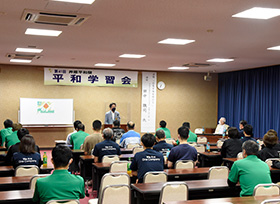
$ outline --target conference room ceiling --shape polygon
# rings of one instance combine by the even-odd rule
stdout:
[[[94,65],[98,63],[104,63],[117,64],[112,69],[119,69],[165,71],[172,71],[168,67],[199,63],[209,63],[211,66],[192,67],[182,72],[225,72],[273,65],[280,64],[280,51],[267,50],[267,48],[280,45],[280,16],[265,20],[238,18],[233,18],[232,15],[254,7],[276,8],[280,9],[280,0],[97,0],[91,5],[60,2],[45,0],[0,0],[0,23],[1,27],[0,36],[1,47],[0,52],[0,64],[22,64],[10,62],[11,56],[22,53],[14,52],[17,47],[25,48],[29,46],[43,49],[42,53],[37,54],[38,60],[36,56],[28,66],[92,68],[103,68]],[[91,15],[81,26],[64,26],[30,23],[21,19],[25,9],[57,13],[86,14]],[[49,29],[63,31],[58,37],[49,37],[24,34],[27,28]],[[185,45],[175,45],[159,44],[158,42],[167,38],[174,38],[195,40],[196,41]],[[207,62],[211,58],[231,58],[235,61],[225,63]],[[120,58],[121,54],[141,54],[146,56],[139,59]]]

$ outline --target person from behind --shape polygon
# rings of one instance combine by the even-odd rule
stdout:
[[[256,141],[253,137],[253,127],[251,125],[247,124],[248,125],[245,125],[243,129],[244,136],[245,137],[241,138],[242,143],[246,142],[244,141],[253,140],[255,143]]]
[[[251,196],[253,195],[253,191],[256,185],[261,184],[272,183],[271,179],[269,166],[264,162],[259,159],[256,155],[258,151],[259,147],[257,143],[256,142],[252,140],[247,140],[249,141],[244,142],[242,146],[242,151],[244,159],[240,160],[234,162],[228,177],[228,184],[230,187],[234,187],[239,181],[241,188],[240,196]]]
[[[85,127],[82,123],[81,123],[77,125],[77,132],[72,134],[70,140],[70,144],[73,145],[73,150],[76,150],[81,149],[82,145],[83,144],[85,139],[89,134],[85,132],[84,133]]]
[[[93,130],[93,134],[90,135],[86,137],[83,144],[83,148],[85,155],[89,155],[91,154],[93,149],[94,149],[95,145],[103,141],[103,138],[101,132],[101,128],[102,124],[100,120],[96,120],[92,122]]]
[[[69,174],[68,170],[69,166],[72,161],[72,154],[71,149],[67,146],[63,145],[59,145],[54,147],[52,151],[52,158],[51,160],[53,164],[55,169],[51,175],[44,178],[39,178],[36,183],[33,197],[33,201],[38,203],[43,204],[51,200],[67,200],[69,199],[78,200],[85,197],[84,180],[81,176]]]
[[[257,156],[262,160],[265,161],[266,159],[273,158],[279,158],[280,145],[279,146],[278,141],[277,132],[274,130],[270,130],[264,135],[263,140],[264,144],[264,148],[258,152]]]
[[[135,124],[131,121],[130,120],[127,124],[128,132],[124,134],[123,135],[121,139],[120,140],[120,146],[124,148],[127,148],[127,145],[130,144],[140,144],[140,134],[135,131],[134,132]]]
[[[187,140],[189,135],[189,131],[187,127],[183,127],[183,126],[178,129],[178,138],[180,142],[180,145],[177,146],[172,148],[168,157],[168,168],[174,168],[174,166],[177,160],[191,160],[196,161],[197,159],[197,150],[193,147],[188,144]]]
[[[166,127],[167,125],[166,121],[162,120],[161,120],[159,124],[160,128],[159,127],[156,131],[161,129],[165,132],[165,136],[167,139],[171,139],[171,135],[170,130]]]
[[[103,131],[103,135],[104,141],[101,142],[95,145],[95,147],[93,151],[94,158],[94,162],[102,162],[102,160],[103,156],[108,155],[120,155],[121,153],[121,151],[119,145],[113,141],[112,142],[113,133],[112,129],[108,128],[105,128]]]
[[[130,166],[131,171],[132,169],[132,174],[138,178],[136,182],[141,183],[143,182],[143,178],[146,173],[150,171],[163,171],[164,169],[164,159],[162,154],[161,153],[154,150],[152,148],[156,141],[155,136],[152,134],[147,133],[142,136],[141,140],[141,144],[144,148],[144,151],[136,153],[132,162]]]
[[[8,150],[9,148],[9,147],[21,141],[18,138],[17,134],[18,130],[22,128],[22,125],[19,123],[13,123],[12,127],[13,133],[9,135],[8,134],[5,138],[5,145]]]
[[[226,122],[226,118],[225,117],[221,117],[219,120],[219,123],[216,128],[214,134],[222,134],[226,133],[226,132],[229,127],[230,126],[225,123]]]
[[[77,132],[77,128],[78,124],[83,123],[79,120],[77,120],[73,123],[74,129],[74,131],[68,134],[67,138],[66,139],[66,145],[72,145],[70,144],[71,136],[71,135]]]
[[[167,151],[168,153],[173,147],[173,145],[166,143],[165,138],[166,140],[165,133],[162,129],[160,129],[156,131],[156,139],[158,143],[157,144],[153,146],[153,149],[157,151],[162,153],[165,157],[167,155]]]
[[[120,127],[120,122],[119,120],[115,120],[113,123],[113,128],[112,126],[113,134],[113,139],[111,140],[115,141],[113,142],[120,141],[121,138],[125,132],[125,130],[121,128]]]
[[[228,133],[229,139],[224,141],[224,142],[221,148],[221,153],[222,157],[227,158],[236,158],[238,153],[241,152],[242,152],[242,142],[239,138],[238,140],[239,134],[238,129],[235,127],[231,127],[230,129],[229,127]]]
[[[6,119],[4,122],[4,130],[3,128],[0,132],[1,138],[1,146],[3,146],[5,141],[5,137],[8,135],[12,134],[13,133],[12,129],[13,121],[9,119]]]
[[[246,120],[241,120],[239,123],[239,130],[240,128],[239,135],[239,139],[243,137],[244,137],[244,133],[243,132],[244,126],[248,124]]]
[[[17,166],[24,165],[35,165],[39,167],[39,169],[42,163],[41,159],[41,155],[37,152],[35,150],[35,142],[34,138],[30,135],[25,135],[21,140],[19,148],[19,152],[15,152],[13,155],[12,159],[13,167],[16,168]]]
[[[105,117],[105,124],[113,124],[113,121],[117,120],[120,121],[120,115],[118,111],[116,111],[116,103],[112,103],[109,105],[110,111],[106,112]]]
[[[181,125],[188,128],[189,130],[189,136],[187,140],[187,142],[195,142],[196,144],[197,140],[197,135],[190,130],[190,123],[189,122],[185,122]]]

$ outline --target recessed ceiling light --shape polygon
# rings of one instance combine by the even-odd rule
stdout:
[[[29,48],[16,48],[16,52],[21,52],[36,53],[40,53],[44,50],[43,49]]]
[[[96,0],[52,0],[55,1],[65,2],[74,3],[87,4],[91,4]]]
[[[273,47],[267,48],[267,50],[280,50],[280,46],[277,46]]]
[[[98,63],[93,66],[109,67],[112,67],[116,65],[116,64],[100,63]]]
[[[157,42],[160,44],[166,44],[181,45],[185,45],[196,41],[194,40],[182,39],[168,38],[164,40]]]
[[[280,9],[271,8],[253,7],[253,8],[246,10],[242,12],[238,13],[234,15],[231,16],[233,17],[243,18],[260,19],[269,19],[280,15]]]
[[[10,62],[23,63],[31,63],[32,61],[33,60],[19,59],[11,59]]]
[[[119,57],[124,58],[142,58],[146,56],[147,55],[133,54],[122,54],[124,55],[120,55]]]
[[[63,31],[53,30],[39,29],[27,28],[26,32],[24,33],[28,35],[33,35],[48,36],[55,36],[55,37],[59,36],[62,32]]]
[[[190,68],[188,67],[179,67],[173,66],[175,67],[170,67],[167,69],[176,70],[186,70]]]
[[[235,60],[233,59],[219,58],[215,58],[207,60],[207,62],[230,62]]]

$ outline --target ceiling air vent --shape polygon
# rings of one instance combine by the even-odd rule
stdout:
[[[198,67],[205,67],[212,66],[212,64],[204,63],[186,63],[188,64],[183,64],[182,66],[195,68]]]
[[[29,10],[25,9],[22,16],[21,20],[32,23],[45,24],[53,25],[68,26],[79,26],[85,22],[90,16],[91,15],[81,14],[62,13],[60,12],[50,12],[35,10]]]
[[[7,56],[6,57],[13,59],[24,59],[29,60],[38,59],[42,57],[43,56],[31,54],[19,54],[13,53],[9,53],[5,55]]]

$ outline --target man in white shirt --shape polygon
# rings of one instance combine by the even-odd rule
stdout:
[[[110,111],[106,112],[105,117],[105,124],[114,124],[112,123],[116,120],[120,121],[120,115],[118,111],[116,111],[116,103],[112,103],[109,105]]]
[[[83,123],[79,120],[77,120],[73,123],[74,127],[74,131],[69,134],[68,135],[66,139],[66,145],[71,145],[70,142],[71,136],[72,134],[77,132],[77,128],[78,124]]]
[[[219,121],[219,124],[217,126],[214,134],[224,134],[227,130],[229,126],[230,125],[225,124],[226,120],[226,119],[225,117],[221,117]]]

